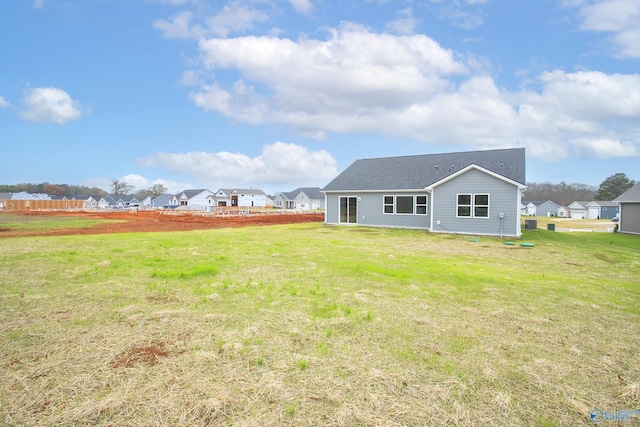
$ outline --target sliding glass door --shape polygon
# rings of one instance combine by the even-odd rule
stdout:
[[[357,224],[357,197],[340,197],[340,223],[350,223]]]

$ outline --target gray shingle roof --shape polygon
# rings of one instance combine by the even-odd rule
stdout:
[[[304,192],[305,195],[311,199],[324,199],[324,195],[321,194],[321,189],[318,187],[304,187],[302,188],[298,188],[290,192],[285,192],[281,193],[289,200],[292,200],[296,198],[300,192]]]
[[[526,181],[525,174],[525,149],[521,148],[420,155],[366,159],[357,160],[337,177],[323,188],[323,191],[340,191],[395,190],[408,190],[423,189],[473,164],[493,172],[524,185]]]
[[[635,184],[635,185],[615,199],[614,198],[614,202],[640,202],[640,182]]]
[[[187,199],[190,199],[196,196],[205,191],[210,191],[206,189],[192,189],[190,190],[185,190],[181,193],[178,194],[178,196],[184,195]]]

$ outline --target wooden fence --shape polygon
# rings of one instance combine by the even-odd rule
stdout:
[[[84,200],[14,200],[2,199],[0,202],[0,209],[7,210],[21,211],[30,210],[58,210],[81,209],[84,207]]]

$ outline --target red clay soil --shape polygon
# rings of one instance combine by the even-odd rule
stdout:
[[[324,221],[324,214],[311,213],[303,214],[286,214],[273,212],[268,214],[254,214],[242,216],[214,216],[201,213],[181,212],[173,212],[163,213],[159,211],[103,212],[37,211],[27,211],[19,212],[13,211],[7,213],[31,216],[58,216],[75,217],[80,219],[117,220],[123,222],[114,222],[98,224],[87,228],[74,228],[50,230],[41,232],[14,230],[7,228],[0,228],[0,237],[45,236],[122,233],[135,232],[159,232],[196,230],[265,225],[287,224]],[[0,212],[0,223],[2,218]]]

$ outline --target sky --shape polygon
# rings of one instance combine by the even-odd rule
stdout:
[[[109,190],[112,178],[127,182],[138,190],[162,183],[173,193],[187,189],[258,188],[269,194],[309,186],[323,187],[356,159],[517,147],[526,147],[528,182],[583,183],[595,186],[618,171],[640,181],[640,0],[439,0],[409,1],[377,0],[260,0],[238,1],[172,0],[8,0],[0,3],[0,184],[41,183],[84,185]]]

